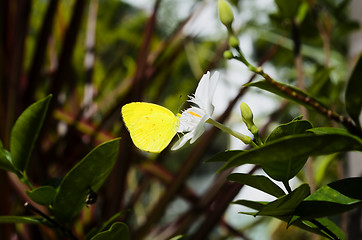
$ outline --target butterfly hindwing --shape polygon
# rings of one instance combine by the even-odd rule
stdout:
[[[129,131],[134,144],[142,150],[150,152],[161,152],[170,142],[175,135],[179,124],[179,119],[168,109],[158,105],[150,103],[138,102],[133,102],[122,107],[122,114],[125,124]]]

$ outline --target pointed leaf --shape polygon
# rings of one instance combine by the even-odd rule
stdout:
[[[329,216],[339,214],[341,213],[362,205],[362,201],[348,197],[328,186],[323,186],[316,191],[308,197],[296,208],[295,215],[300,217],[300,219],[311,219]]]
[[[0,169],[1,169],[12,172],[16,173],[17,171],[12,161],[10,152],[9,152],[4,148],[3,147],[1,140],[0,142]]]
[[[56,194],[56,190],[54,187],[50,186],[41,186],[37,188],[32,190],[33,191],[26,191],[26,193],[29,197],[31,199],[35,202],[42,205],[47,206],[53,203],[55,199]]]
[[[316,226],[307,221],[296,221],[291,224],[307,231],[312,232],[331,239],[330,237],[323,232]],[[245,206],[255,210],[259,211],[268,203],[262,202],[258,202],[247,200],[238,200],[234,202],[233,203],[233,204],[237,204]],[[289,219],[290,221],[290,216],[276,216],[276,218],[288,223]],[[258,211],[253,213],[249,212],[239,212],[239,213],[253,216],[257,216]],[[327,219],[318,219],[316,220],[321,222],[321,224],[331,222]],[[334,232],[335,232],[339,230],[335,230]],[[333,229],[335,228],[329,227]],[[343,239],[345,238],[340,238]]]
[[[10,144],[10,151],[12,159],[14,166],[21,171],[26,171],[26,170],[31,153],[36,141],[46,115],[49,103],[51,99],[51,94],[49,96],[40,100],[36,102],[30,106],[20,115],[11,131]]]
[[[180,240],[185,238],[184,235],[178,235],[174,237],[173,237],[170,239],[168,240]]]
[[[266,202],[262,202],[247,200],[238,200],[233,202],[232,203],[232,204],[236,204],[248,207],[249,208],[256,210],[258,210],[258,212],[240,212],[238,213],[245,214],[255,216],[256,216],[261,209],[267,204]]]
[[[294,18],[297,14],[300,3],[301,5],[301,0],[296,0],[292,1],[286,0],[275,0],[276,5],[277,4],[280,13],[283,18]]]
[[[0,216],[0,223],[18,223],[35,224],[44,224],[45,222],[46,221],[42,218],[37,216],[31,217],[33,216]]]
[[[115,222],[110,228],[110,229],[103,232],[99,233],[92,238],[90,239],[93,240],[128,240],[129,238],[129,232],[128,227],[126,224],[119,222]]]
[[[361,188],[362,184],[362,177],[357,177],[353,178],[347,178],[333,182],[327,185],[330,187],[344,195],[351,198],[362,200],[362,191],[358,190]]]
[[[253,164],[260,165],[269,176],[274,179],[280,181],[287,181],[296,175],[301,170],[305,163],[308,156],[319,155],[323,155],[338,152],[355,150],[362,151],[362,144],[359,138],[343,134],[336,133],[332,134],[301,134],[283,137],[274,141],[269,142],[259,148],[255,148],[248,151],[244,151],[240,152],[236,151],[229,151],[215,155],[210,161],[214,159],[227,161],[220,171],[228,168],[235,167],[245,164]]]
[[[322,127],[318,127],[320,128],[314,128],[306,130],[309,132],[312,132],[319,135],[326,134],[336,134],[343,135],[356,140],[357,143],[358,141],[361,145],[362,143],[362,139],[354,135],[349,133],[347,130],[340,128]],[[358,150],[357,148],[356,150]]]
[[[306,132],[307,130],[312,128],[312,124],[309,121],[297,119],[294,119],[294,120],[288,123],[279,125],[279,126],[274,129],[267,138],[265,142],[267,142],[275,140],[280,138],[283,137],[296,134],[301,134]]]
[[[59,187],[53,206],[52,211],[57,220],[67,223],[73,220],[78,214],[81,209],[84,205],[87,196],[91,190],[97,192],[109,175],[115,163],[117,157],[119,144],[119,139],[115,139],[102,144],[96,147],[75,166],[71,169],[63,179]]]
[[[110,226],[116,222],[120,217],[122,214],[122,212],[118,212],[111,217],[105,222],[100,227],[94,228],[87,233],[87,235],[85,239],[88,240],[95,236],[96,234],[104,231],[110,228]]]
[[[231,181],[235,181],[252,187],[262,191],[276,197],[280,197],[284,195],[285,195],[284,191],[277,185],[268,178],[264,176],[260,175],[254,175],[239,173],[233,173],[228,176],[227,179]]]
[[[324,226],[331,232],[336,236],[337,236],[339,240],[345,240],[346,238],[346,237],[343,231],[333,222],[327,218],[319,218],[314,221],[316,221]],[[333,237],[327,233],[330,237]],[[337,239],[335,238],[329,238],[332,239]]]
[[[232,160],[239,155],[239,154],[249,152],[246,150],[226,150],[226,151],[216,154],[211,158],[205,161],[208,162],[227,162]]]
[[[361,80],[362,76],[362,55],[361,53],[348,82],[347,88],[346,90],[345,97],[346,109],[348,113],[358,126],[361,128],[361,124],[359,121],[359,117],[361,113],[362,105],[362,94],[361,96],[362,82]]]
[[[274,201],[269,203],[262,208],[259,212],[258,215],[265,216],[291,216],[295,209],[310,193],[310,189],[308,185],[309,184],[303,184],[289,194],[281,197]]]

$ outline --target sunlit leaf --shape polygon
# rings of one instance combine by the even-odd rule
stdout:
[[[301,120],[297,118],[292,121],[288,123],[279,125],[279,126],[274,129],[267,138],[265,142],[273,141],[274,140],[279,139],[279,138],[291,135],[305,133],[308,129],[312,128],[312,124],[309,121],[305,120]]]
[[[258,148],[255,148],[248,151],[228,151],[217,154],[211,159],[208,161],[226,161],[225,165],[220,170],[224,170],[232,167],[236,167],[245,164],[253,164],[260,165],[269,176],[276,180],[285,182],[295,176],[303,167],[308,156],[323,155],[337,152],[357,150],[362,151],[362,143],[358,138],[344,134],[331,133],[333,134],[301,134],[283,137],[274,141],[269,142]]]
[[[115,139],[102,144],[96,147],[75,166],[71,169],[63,179],[59,187],[52,209],[51,209],[55,217],[62,222],[69,222],[73,220],[75,216],[77,216],[79,212],[84,205],[87,196],[91,190],[97,192],[109,175],[115,163],[117,157],[119,144],[119,139]]]
[[[296,209],[294,215],[298,216],[301,219],[311,219],[329,216],[339,214],[346,211],[350,210],[358,206],[362,205],[361,201],[357,199],[350,198],[344,195],[339,192],[328,186],[323,186],[317,190],[312,194],[305,199]]]
[[[21,171],[26,171],[26,170],[31,153],[36,141],[46,115],[48,106],[51,99],[51,94],[45,98],[38,101],[30,106],[20,115],[11,131],[10,144],[10,151],[12,159],[14,166]]]

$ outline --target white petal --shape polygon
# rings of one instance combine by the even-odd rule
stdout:
[[[177,150],[181,148],[186,142],[192,138],[192,132],[190,132],[185,134],[181,137],[180,137],[172,147],[171,150]]]
[[[199,82],[195,92],[194,96],[199,99],[207,99],[209,97],[208,95],[210,79],[210,73],[209,71],[205,74],[204,74]]]
[[[209,119],[209,116],[205,115],[204,115],[196,127],[193,131],[193,134],[192,138],[190,142],[191,144],[195,142],[204,132],[205,130],[205,125],[204,127],[205,122]]]
[[[210,79],[210,73],[209,71],[205,74],[204,74],[200,81],[193,97],[190,98],[190,101],[196,104],[202,109],[209,115],[211,116],[214,110],[214,107],[212,103],[213,97],[213,96],[215,92],[219,77],[219,72],[216,71],[212,76]]]
[[[190,97],[189,101],[198,106],[193,106],[183,111],[180,117],[180,124],[177,132],[186,132],[174,145],[171,149],[176,150],[182,147],[187,141],[191,140],[190,143],[194,143],[205,131],[205,122],[213,115],[214,107],[212,103],[213,97],[219,77],[219,73],[215,72],[210,79],[210,74],[209,70],[206,74],[204,74],[199,83],[194,95]]]

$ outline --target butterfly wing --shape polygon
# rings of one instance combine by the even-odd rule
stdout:
[[[168,109],[158,105],[150,103],[138,102],[133,102],[123,106],[121,111],[124,122],[136,147],[140,148],[142,150],[150,152],[160,152],[169,144],[176,133],[179,125],[179,119]]]

